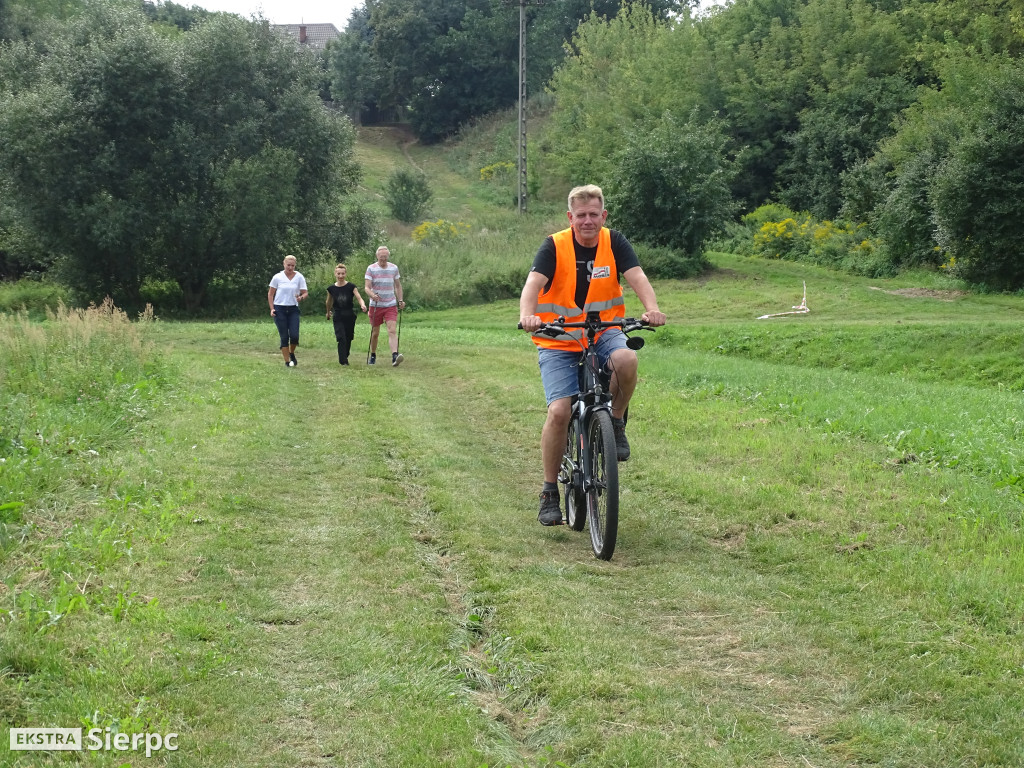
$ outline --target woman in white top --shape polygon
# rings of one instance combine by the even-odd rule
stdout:
[[[299,332],[300,318],[299,303],[308,296],[307,284],[302,274],[296,271],[297,259],[292,255],[287,255],[283,262],[284,269],[272,278],[268,292],[268,303],[270,307],[270,314],[274,319],[280,335],[280,347],[286,367],[296,367],[295,350],[299,343]]]

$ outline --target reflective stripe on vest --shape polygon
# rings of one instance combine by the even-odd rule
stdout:
[[[584,309],[580,309],[575,303],[577,267],[572,232],[570,228],[552,235],[556,250],[556,268],[549,289],[540,293],[536,312],[546,324],[564,316],[567,322],[580,322],[584,320],[588,311],[598,311],[603,321],[625,317],[623,293],[619,284],[614,255],[611,248],[610,230],[601,228]],[[534,335],[533,340],[537,347],[578,351],[587,345],[582,329],[568,329],[556,338]]]

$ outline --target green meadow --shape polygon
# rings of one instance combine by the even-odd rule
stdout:
[[[561,222],[557,205],[520,221],[506,209],[471,210],[471,185],[437,202],[436,217],[469,222],[473,231],[458,245],[413,244],[399,227],[389,230],[393,258],[403,269],[412,308],[403,315],[401,367],[364,365],[368,325],[359,319],[350,368],[339,367],[319,283],[304,311],[298,368],[284,368],[269,317],[198,323],[127,317],[113,306],[52,312],[45,321],[14,312],[0,317],[0,718],[8,727],[73,727],[105,734],[178,733],[173,751],[0,752],[0,764],[15,766],[609,766],[950,768],[1024,765],[1024,340],[1024,297],[972,294],[930,272],[875,281],[792,263],[709,253],[710,269],[692,278],[654,280],[669,325],[647,336],[629,424],[634,456],[623,466],[619,541],[610,563],[593,558],[588,535],[536,524],[543,400],[533,344],[519,331],[515,292],[544,233]],[[427,288],[459,290],[474,268],[496,273],[494,295],[425,301]],[[385,150],[363,143],[361,162],[388,163]],[[800,306],[806,288],[807,313],[756,319]],[[441,155],[411,156],[429,168]]]

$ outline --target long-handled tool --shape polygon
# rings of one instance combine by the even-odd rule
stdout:
[[[402,322],[403,308],[399,306],[398,315],[398,323],[396,345],[396,353],[400,351],[401,327]]]
[[[368,346],[366,360],[366,364],[369,365],[370,361],[371,348],[371,344],[373,335],[373,310],[376,308],[372,304],[369,309],[370,327],[370,332],[368,338]]]

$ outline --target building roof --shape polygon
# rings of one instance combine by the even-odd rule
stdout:
[[[279,30],[290,36],[303,45],[318,49],[326,48],[327,43],[339,37],[340,33],[333,23],[312,23],[310,24],[294,24],[272,25],[275,29]]]

